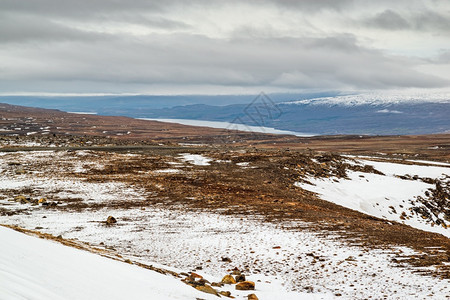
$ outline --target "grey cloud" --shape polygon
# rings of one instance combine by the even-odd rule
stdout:
[[[361,20],[361,23],[366,26],[376,28],[388,30],[400,30],[423,31],[440,32],[448,34],[450,29],[450,7],[449,11],[439,12],[430,10],[426,10],[419,12],[416,11],[412,12],[400,14],[399,12],[389,9],[377,14],[374,16],[367,17]]]
[[[189,2],[181,0],[124,0],[120,1],[100,0],[86,0],[72,1],[50,0],[22,1],[12,0],[2,0],[0,6],[3,11],[18,12],[25,12],[39,13],[40,15],[63,16],[67,17],[72,16],[79,18],[103,14],[118,13],[126,11],[139,13],[144,11],[153,12],[166,12],[175,7],[196,7],[200,9],[203,7],[219,7],[223,5],[230,5],[237,6],[241,4],[262,5],[269,4],[281,7],[300,9],[308,11],[333,10],[340,10],[352,4],[355,0],[304,0],[300,1],[294,0],[246,0],[248,1],[233,0],[225,2],[221,0],[194,0]]]
[[[351,39],[335,37],[332,43],[329,39],[284,39],[282,44],[279,39],[220,40],[196,35],[177,35],[168,37],[164,35],[150,35],[146,41],[129,39],[85,43],[76,45],[69,43],[57,48],[49,47],[42,49],[22,49],[18,55],[27,57],[35,63],[10,67],[3,76],[25,80],[77,81],[101,82],[106,84],[125,83],[146,85],[159,84],[197,85],[204,84],[228,86],[274,86],[294,88],[313,88],[326,86],[336,88],[352,87],[377,88],[409,87],[413,86],[428,87],[442,86],[449,83],[440,79],[413,71],[413,63],[406,61],[399,62],[385,57],[379,52],[357,47]],[[314,48],[310,45],[327,45]],[[355,49],[350,52],[345,49]]]
[[[92,41],[106,38],[104,34],[81,31],[46,19],[39,18],[35,16],[19,15],[12,17],[3,13],[0,13],[0,43],[40,41],[50,42],[51,41],[61,41],[88,40]]]
[[[358,37],[351,33],[340,32],[305,38],[279,35],[277,31],[264,23],[259,27],[252,24],[235,29],[234,34],[225,38],[213,38],[202,35],[189,25],[170,13],[172,7],[180,10],[188,6],[209,7],[225,5],[223,1],[195,1],[187,3],[183,1],[146,1],[142,0],[122,1],[97,0],[73,1],[49,0],[29,1],[3,0],[0,4],[0,89],[21,90],[24,86],[48,89],[59,87],[61,91],[108,92],[120,88],[127,92],[135,88],[155,85],[180,86],[205,85],[249,87],[256,86],[278,87],[290,89],[305,88],[349,88],[437,87],[449,85],[448,81],[415,71],[415,67],[419,62],[408,59],[400,59],[360,45]],[[257,5],[264,5],[310,12],[330,10],[346,15],[346,8],[355,6],[357,2],[328,0],[318,1],[259,1],[253,0],[246,3]],[[165,33],[134,36],[122,33],[110,34],[97,33],[70,27],[71,23],[82,24],[88,22],[106,26],[110,23],[127,26],[131,24],[166,29]],[[387,29],[400,29],[406,26],[403,22],[416,26],[409,19],[393,10],[373,16],[371,26],[383,26]],[[428,17],[423,17],[423,24],[432,24]],[[226,5],[238,5],[239,1],[230,1]],[[439,18],[433,26],[445,22]]]
[[[161,15],[165,10],[170,10],[172,6],[176,5],[178,1],[141,1],[137,0],[125,1],[92,0],[88,1],[70,1],[48,0],[31,1],[26,3],[21,1],[5,0],[0,5],[0,10],[3,15],[10,15],[17,19],[14,23],[21,23],[26,26],[26,18],[38,18],[43,21],[73,21],[78,22],[93,21],[99,23],[126,23],[167,29],[180,28],[187,28],[190,26],[180,21],[168,18]]]
[[[191,26],[188,24],[179,20],[176,20],[155,15],[149,16],[141,14],[132,13],[122,13],[118,16],[105,18],[98,20],[101,21],[109,21],[112,19],[116,21],[124,22],[125,23],[146,26],[153,28],[172,29],[189,29]]]
[[[397,30],[408,29],[412,26],[401,16],[397,13],[391,10],[385,10],[372,18],[364,21],[369,26],[385,29],[392,30]]]
[[[421,30],[436,30],[444,32],[449,35],[450,31],[450,9],[446,15],[437,12],[429,11],[424,12],[414,17],[414,28]]]
[[[339,11],[344,9],[350,6],[354,3],[354,0],[342,0],[338,1],[334,0],[304,0],[300,1],[296,0],[265,0],[268,2],[278,6],[303,10],[310,12],[318,12],[324,10],[334,10]]]
[[[54,16],[62,18],[66,18],[73,17],[79,19],[89,18],[93,16],[98,16],[121,12],[161,11],[164,7],[163,2],[159,1],[132,0],[124,1],[92,0],[69,1],[51,0],[24,1],[3,0],[0,6],[2,11],[5,12],[27,14],[34,14],[42,16]],[[168,3],[172,1],[166,2],[164,3]]]
[[[450,49],[443,49],[434,57],[426,60],[430,63],[433,64],[438,64],[436,65],[443,64],[450,64]]]

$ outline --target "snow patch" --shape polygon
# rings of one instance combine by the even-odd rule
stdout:
[[[435,187],[434,185],[415,180],[404,179],[397,177],[405,175],[434,178],[443,178],[450,174],[450,168],[443,167],[412,165],[364,160],[356,160],[356,162],[349,161],[347,163],[373,166],[377,170],[385,174],[385,175],[352,171],[347,171],[348,178],[316,178],[312,177],[306,178],[309,183],[301,182],[296,182],[295,186],[317,193],[323,199],[366,214],[385,219],[395,221],[423,230],[442,234],[450,238],[450,230],[441,226],[431,224],[412,211],[413,207],[417,205],[417,196],[426,198],[425,192]]]
[[[186,162],[190,163],[194,165],[201,166],[205,166],[210,165],[210,163],[213,159],[206,157],[202,155],[196,154],[182,153],[184,154],[180,154],[182,160]]]

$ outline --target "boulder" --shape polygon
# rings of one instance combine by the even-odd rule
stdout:
[[[24,204],[28,202],[27,198],[25,196],[21,195],[16,197],[13,199],[17,202],[21,202],[19,203]]]
[[[198,280],[197,279],[197,283],[200,285],[204,285],[209,284],[211,283],[207,280],[203,278],[202,278]]]
[[[226,275],[226,277],[225,275],[221,281],[222,283],[227,284],[235,284],[236,282],[237,281],[233,278],[234,277],[230,275]]]
[[[244,281],[239,283],[235,286],[236,290],[254,290],[255,288],[255,283],[251,281]]]
[[[235,281],[238,282],[242,282],[246,281],[245,275],[241,274],[240,275],[236,275],[235,277]]]
[[[202,286],[196,286],[195,288],[200,291],[211,294],[213,294],[217,296],[219,296],[217,290],[216,290],[210,286],[209,285],[206,285]]]
[[[112,216],[108,216],[107,221],[106,219],[106,224],[109,225],[111,225],[117,223],[117,220]]]
[[[213,282],[212,284],[211,282],[211,286],[217,287],[221,287],[225,284],[217,282]]]
[[[231,274],[234,275],[241,275],[241,272],[238,270],[240,269],[234,268]]]
[[[248,300],[259,300],[257,296],[254,294],[249,294],[247,297]]]
[[[204,278],[200,275],[196,273],[192,272],[191,272],[190,276],[193,278],[203,279],[201,278]]]
[[[231,297],[231,292],[227,291],[220,291],[219,294],[227,297]]]

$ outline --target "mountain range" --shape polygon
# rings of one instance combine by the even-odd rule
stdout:
[[[275,94],[267,95],[263,93],[256,97],[252,95],[218,96],[121,96],[63,97],[1,96],[0,102],[29,106],[58,109],[66,111],[88,112],[103,115],[117,115],[140,118],[182,119],[242,123],[251,126],[260,126],[319,135],[354,134],[367,135],[395,135],[445,133],[450,132],[450,94],[423,94],[413,95],[367,94],[339,95],[335,92],[292,95],[290,94]]]

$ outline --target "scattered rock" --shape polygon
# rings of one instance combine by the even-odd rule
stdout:
[[[247,297],[248,300],[259,300],[259,298],[254,294],[249,294]]]
[[[222,283],[214,282],[210,284],[212,285],[211,286],[217,287],[221,287],[225,284]]]
[[[251,281],[245,281],[237,284],[235,288],[237,289],[235,290],[254,290],[255,288],[255,283]]]
[[[209,284],[211,283],[207,280],[203,278],[201,279],[200,279],[196,282],[200,285],[204,285]]]
[[[112,216],[108,216],[107,221],[106,219],[106,224],[109,225],[116,224],[117,222],[117,220]]]
[[[190,276],[195,279],[195,278],[202,279],[203,279],[203,276],[200,275],[196,273],[192,272],[191,272]]]
[[[15,172],[16,174],[21,175],[26,174],[26,171],[23,169],[17,169]]]
[[[195,288],[200,291],[207,293],[212,294],[219,296],[218,292],[215,289],[208,285],[203,285],[205,286],[196,286]]]
[[[227,257],[222,257],[221,260],[223,262],[231,262],[231,259]]]
[[[304,287],[304,290],[309,293],[313,293],[314,292],[314,288],[311,286],[308,286]]]
[[[227,284],[236,284],[236,280],[233,278],[234,277],[230,275],[226,275],[226,277],[225,275],[221,281],[222,283]]]
[[[25,196],[21,195],[19,196],[17,196],[13,199],[17,202],[21,202],[19,203],[24,204],[28,203],[28,199]]]
[[[231,297],[231,292],[227,291],[220,291],[219,294],[227,297]]]
[[[234,268],[232,273],[230,274],[235,275],[241,275],[241,271],[239,269],[235,268]]]

